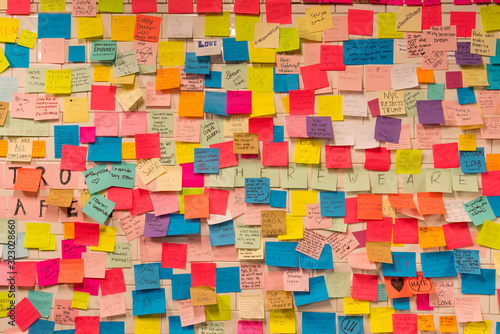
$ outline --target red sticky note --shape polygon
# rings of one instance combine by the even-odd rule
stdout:
[[[378,281],[378,277],[379,276],[375,275],[353,274],[352,295],[352,299],[375,301],[377,301]]]
[[[320,56],[320,69],[324,71],[344,71],[346,67],[343,62],[343,46],[329,45],[321,45]]]
[[[473,245],[473,243],[469,228],[467,222],[459,222],[455,223],[443,224],[443,231],[447,246],[449,250],[471,246]]]
[[[98,316],[79,316],[75,317],[75,334],[92,334],[99,333],[100,329],[100,317]]]
[[[126,287],[122,268],[116,268],[112,269],[105,270],[105,278],[102,280],[100,280],[100,285],[102,296],[119,293],[126,292]]]
[[[133,215],[137,215],[151,211],[155,210],[154,209],[150,196],[150,194],[148,190],[137,188],[132,191],[132,208],[129,212]]]
[[[153,13],[157,12],[157,1],[155,0],[132,0],[132,13]]]
[[[47,286],[54,285],[58,283],[59,269],[59,258],[53,259],[42,261],[37,262],[37,269],[38,285],[41,287]]]
[[[436,144],[432,145],[434,164],[434,168],[459,168],[460,166],[459,156],[458,143],[456,142],[452,142],[454,143]]]
[[[325,150],[326,168],[352,168],[351,154],[351,150],[350,146],[332,146],[326,145]]]
[[[472,30],[476,28],[476,12],[462,12],[450,11],[450,25],[455,25],[456,27],[457,37],[471,37]]]
[[[92,85],[91,96],[91,110],[104,110],[115,111],[115,104],[116,86]]]
[[[28,299],[28,298],[24,297],[15,307],[15,322],[19,327],[21,331],[25,331],[38,319],[39,319],[41,315]]]
[[[228,167],[237,166],[238,165],[237,154],[233,153],[233,141],[227,141],[229,142],[224,142],[210,145],[209,147],[212,148],[218,148],[219,150],[219,168],[224,168]]]
[[[358,194],[357,199],[357,215],[358,219],[365,220],[379,220],[383,219],[383,215],[382,206],[383,200],[382,195],[374,194]]]
[[[200,13],[218,13],[222,12],[222,0],[197,0],[197,12]]]
[[[488,196],[499,196],[500,194],[500,171],[488,171],[485,173],[481,173],[482,187],[482,191],[483,195]]]
[[[132,203],[133,199],[132,192],[134,190],[127,188],[111,187],[107,189],[108,199],[116,204],[114,210],[133,209]]]
[[[357,197],[352,197],[354,198],[346,198],[345,201],[345,207],[346,215],[344,218],[344,222],[347,224],[360,222],[357,217]]]
[[[253,118],[249,119],[249,133],[253,133],[258,134],[258,141],[273,141],[273,118],[269,117],[266,118]]]
[[[365,162],[364,169],[370,170],[381,171],[389,171],[390,166],[391,162],[390,157],[390,152],[386,148],[379,147],[371,149],[365,149]]]
[[[419,206],[420,215],[441,214],[446,214],[446,210],[443,202],[442,193],[417,193],[417,197]]]
[[[314,90],[290,90],[289,93],[289,107],[290,115],[309,115],[314,114],[314,107],[315,101]]]
[[[416,244],[419,242],[418,237],[418,220],[414,218],[396,218],[393,227],[393,242],[403,244]]]
[[[433,5],[431,6],[423,6],[422,9],[422,30],[427,30],[431,29],[431,26],[441,26],[442,24],[442,20],[441,5]]]
[[[23,287],[31,287],[35,286],[36,280],[36,263],[38,262],[32,261],[17,261],[15,264],[15,272],[17,272],[15,283],[16,286]]]
[[[348,33],[352,35],[356,35],[371,36],[373,35],[373,11],[369,10],[365,10],[349,9],[348,12]]]
[[[161,22],[161,17],[144,15],[136,15],[136,22],[134,30],[134,39],[143,41],[154,42],[154,43],[158,42],[160,30]]]
[[[385,217],[380,220],[367,221],[367,241],[372,242],[391,242],[392,238],[392,217]]]
[[[74,222],[74,243],[78,245],[99,246],[99,224],[89,223],[84,223]]]
[[[447,72],[446,73],[446,89],[464,88],[463,87],[462,71],[449,71]]]
[[[7,0],[7,5],[6,14],[11,15],[28,15],[30,14],[30,10],[31,0]]]
[[[303,83],[306,90],[314,90],[323,88],[331,86],[328,80],[328,72],[321,69],[322,65],[320,64],[313,64],[315,65],[304,66],[300,66],[300,70]]]
[[[288,142],[287,141],[283,142],[263,142],[262,161],[262,166],[288,166]]]
[[[227,210],[227,204],[229,196],[229,191],[220,189],[210,188],[205,188],[204,194],[208,194],[209,198],[209,210],[210,214],[225,215]]]
[[[260,0],[235,0],[234,5],[234,12],[237,14],[250,14],[259,15],[260,13]]]
[[[150,134],[135,134],[136,159],[142,159],[161,158],[160,139],[160,133],[152,133]]]
[[[69,145],[63,144],[62,147],[60,169],[75,171],[86,171],[87,153],[88,147],[82,147],[74,145]]]
[[[291,7],[291,0],[265,0],[266,12],[266,17],[267,23],[291,24],[292,24]]]
[[[187,251],[187,244],[167,243],[162,243],[162,252],[161,267],[163,268],[186,269]]]
[[[186,219],[207,218],[210,216],[209,209],[209,196],[206,194],[198,194],[194,195],[184,195],[185,217]]]
[[[182,169],[182,187],[185,188],[199,188],[204,187],[204,174],[198,173],[194,173],[194,163],[186,163],[188,164],[183,164],[181,165]]]
[[[380,110],[379,99],[378,98],[368,101],[368,107],[371,114],[374,118],[380,115]]]
[[[193,5],[193,1],[179,0],[169,0],[168,3],[168,12],[171,14],[186,14],[193,13],[194,10]]]
[[[216,286],[216,263],[191,263],[191,287],[203,286],[207,286],[215,288]]]

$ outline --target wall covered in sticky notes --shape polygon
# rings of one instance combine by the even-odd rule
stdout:
[[[500,269],[500,27],[499,0],[328,0],[180,0],[158,1],[146,0],[0,0],[0,331],[7,333],[167,333],[230,334],[313,333],[493,333],[500,331],[499,297],[496,280]]]

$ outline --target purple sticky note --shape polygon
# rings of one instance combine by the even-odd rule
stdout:
[[[204,174],[198,174],[194,173],[194,163],[186,163],[188,164],[183,164],[181,165],[182,169],[182,187],[185,188],[197,188],[204,187]]]
[[[311,138],[332,138],[333,131],[332,128],[332,122],[331,117],[307,117],[306,122],[307,136]]]
[[[462,73],[461,71],[450,71],[446,72],[446,88],[449,89],[463,88],[463,84]]]
[[[75,246],[73,238],[68,240],[63,240],[61,241],[62,249],[62,259],[81,259],[81,254],[86,251],[86,246],[84,245],[76,245]]]
[[[389,142],[392,143],[399,143],[399,141],[401,130],[401,126],[402,120],[399,118],[388,117],[382,116],[378,116],[376,120],[375,130],[374,137],[376,140]]]
[[[416,102],[418,117],[420,124],[444,124],[444,116],[442,104],[442,100],[422,100]]]
[[[372,117],[376,117],[380,115],[380,110],[379,99],[378,98],[368,101],[368,106]]]
[[[155,216],[155,214],[150,213],[146,213],[145,219],[145,223],[143,237],[162,237],[166,236],[168,229],[170,221],[170,215]]]
[[[82,283],[74,283],[74,291],[85,292],[86,292],[93,296],[97,296],[99,291],[99,279],[84,278]]]
[[[456,63],[459,65],[482,65],[482,56],[477,54],[471,54],[470,51],[470,42],[457,42],[457,50],[455,51]]]
[[[417,310],[424,310],[431,311],[435,309],[433,307],[429,305],[429,294],[417,294],[416,302],[417,306]],[[424,279],[420,277],[416,279],[420,280],[422,279]]]
[[[80,143],[93,143],[95,142],[96,132],[96,127],[80,127]]]
[[[227,91],[227,108],[226,110],[227,114],[242,114],[240,113],[248,114],[252,112],[252,91]]]
[[[360,230],[362,231],[358,231],[352,232],[353,235],[359,243],[359,244],[355,249],[361,248],[365,248],[366,246],[366,230]]]

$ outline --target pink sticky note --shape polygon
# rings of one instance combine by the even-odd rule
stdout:
[[[367,270],[376,270],[377,268],[374,262],[368,260],[367,253],[358,253],[352,254],[352,253],[347,255],[347,257],[349,264],[352,268]]]
[[[155,90],[155,82],[147,82],[146,87],[146,97],[145,99],[146,107],[170,107],[171,99],[171,90]]]
[[[227,141],[229,142],[224,142],[210,145],[210,148],[218,148],[219,150],[219,168],[224,168],[228,167],[237,166],[238,164],[237,156],[233,151],[233,141]]]
[[[230,192],[228,200],[228,209],[232,216],[235,218],[241,215],[247,211],[247,205],[245,202],[245,193],[244,188],[236,188]]]
[[[149,134],[145,133],[142,134],[135,134],[135,138],[136,156],[137,159],[142,159],[161,158],[160,139],[160,133],[151,133]]]
[[[210,244],[210,236],[188,236],[187,239],[187,261],[192,262],[203,262],[201,261],[207,262],[212,260],[212,248]]]
[[[37,271],[38,283],[40,287],[48,286],[57,284],[59,272],[59,258],[53,259],[37,262]]]
[[[100,317],[98,316],[79,316],[75,317],[75,334],[94,334],[99,332],[100,330]]]
[[[238,321],[238,334],[262,334],[263,332],[263,325],[262,321],[247,321],[242,320]]]
[[[179,200],[176,192],[151,192],[150,194],[151,200],[153,204],[154,210],[156,216],[168,214],[173,213],[179,211]]]
[[[332,29],[328,29],[323,31],[323,42],[345,41],[349,39],[348,34],[348,19],[347,15],[336,16],[332,16],[334,28]]]
[[[114,137],[118,136],[119,130],[119,112],[94,112],[94,122],[96,129],[96,136],[107,136]]]
[[[260,1],[258,0],[235,0],[234,8],[234,12],[237,14],[249,14],[258,15],[260,12]]]
[[[352,294],[352,298],[364,300],[377,301],[378,281],[378,277],[379,276],[375,275],[353,274]]]
[[[41,38],[41,56],[40,60],[42,63],[57,64],[63,64],[65,61],[65,38]]]
[[[96,127],[92,126],[93,127],[80,127],[80,143],[93,143],[95,142],[96,132]]]
[[[102,317],[109,317],[113,316],[122,315],[126,313],[126,309],[125,300],[123,294],[111,294],[113,295],[101,296],[99,297],[100,309],[101,314],[99,315]]]
[[[429,305],[429,294],[417,294],[416,302],[417,304],[417,310],[422,310],[431,311],[435,309],[433,307]]]
[[[13,118],[34,119],[37,96],[32,94],[14,93],[12,95],[12,101],[10,107],[10,116]]]
[[[365,66],[365,91],[384,91],[391,90],[391,66],[387,65],[373,65],[371,66]]]
[[[18,326],[23,332],[27,330],[41,315],[29,300],[25,297],[16,305],[15,310],[15,322]]]
[[[97,0],[78,0],[80,1],[75,1],[72,5],[72,16],[77,17],[95,17],[97,12]]]
[[[82,257],[84,260],[84,278],[92,278],[103,279],[105,278],[106,264],[106,254],[97,252],[90,253],[84,252],[86,253],[82,253]]]
[[[126,292],[125,282],[124,279],[123,272],[122,268],[117,268],[111,269],[105,271],[105,280],[100,280],[100,284],[102,295],[114,294],[119,293]]]
[[[205,310],[204,306],[201,305],[197,306],[193,306],[190,299],[182,300],[178,301],[178,306],[181,323],[182,327],[188,326],[204,322],[206,321]]]
[[[277,271],[265,272],[266,289],[267,291],[280,290],[284,290],[284,271],[280,270]]]
[[[191,1],[179,0],[171,0],[169,1],[168,2],[168,12],[172,14],[180,14],[193,13],[193,2]]]
[[[222,0],[198,0],[197,3],[197,12],[200,13],[218,13],[222,12]]]
[[[14,276],[16,277],[15,284],[16,286],[29,287],[34,287],[36,282],[36,262],[32,261],[20,261],[15,263],[15,271],[18,273]]]
[[[87,153],[88,147],[82,147],[73,145],[69,145],[63,144],[61,156],[61,160],[60,167],[62,169],[74,171],[85,171],[86,169]]]
[[[121,129],[121,137],[128,136],[133,136],[137,133],[147,133],[147,112],[141,112],[137,111],[133,112],[126,112],[122,112]]]
[[[441,5],[439,4],[440,5],[423,6],[422,9],[422,30],[427,30],[431,28],[431,26],[438,26],[442,25],[442,18]],[[441,1],[439,0],[424,0],[424,3],[428,1],[439,2]]]
[[[455,25],[457,30],[457,37],[471,37],[472,29],[476,29],[476,12],[466,12],[450,11],[450,25]]]
[[[266,10],[266,17],[267,23],[291,24],[292,24],[291,7],[291,2],[288,0],[265,0]]]
[[[149,192],[148,190],[140,189],[134,189],[132,192],[132,209],[130,209],[130,213],[133,215],[137,215],[148,212],[154,210],[153,205],[150,198]]]
[[[251,113],[252,111],[252,91],[227,91],[227,110],[226,108],[228,114]]]
[[[194,173],[194,163],[186,163],[188,164],[183,164],[181,165],[182,169],[182,187],[185,188],[195,188],[204,187],[204,174],[198,174]]]
[[[309,115],[314,114],[314,105],[315,103],[314,90],[293,90],[289,92],[289,103],[290,115]]]
[[[73,238],[68,240],[63,240],[61,241],[62,253],[62,259],[80,259],[83,252],[86,252],[86,246],[82,245],[76,245],[75,246]]]
[[[75,317],[79,316],[79,310],[71,308],[72,300],[55,299],[54,314],[54,320],[56,324],[67,325],[74,325],[75,321]]]
[[[200,128],[201,120],[194,118],[176,117],[175,123],[174,136],[175,141],[187,142],[200,143]]]
[[[471,5],[472,1],[470,0],[454,0],[454,5]]]
[[[356,67],[348,66],[345,71],[337,72],[337,89],[347,91],[362,91],[362,83],[363,71],[362,67]]]
[[[234,262],[238,261],[238,250],[233,246],[235,245],[224,245],[226,246],[222,246],[212,247],[213,261],[228,262]]]
[[[284,291],[309,291],[309,272],[307,269],[297,268],[298,269],[293,268],[289,268],[284,271],[283,277],[284,287]]]

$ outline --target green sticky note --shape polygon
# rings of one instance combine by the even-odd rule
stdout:
[[[25,93],[45,93],[46,72],[49,68],[25,68]]]
[[[114,253],[110,252],[106,253],[106,269],[117,268],[131,268],[131,247],[129,242],[125,242],[123,243],[116,243],[115,246]]]
[[[343,175],[343,179],[345,191],[348,192],[371,191],[370,184],[370,180],[368,171],[363,168],[364,167],[356,166],[351,169],[345,169]]]
[[[160,144],[161,156],[160,160],[162,165],[167,166],[175,166],[176,164],[175,145],[175,141],[173,140],[160,140]]]
[[[232,167],[228,168],[220,169],[218,174],[211,174],[209,175],[208,184],[210,187],[221,188],[234,188],[235,186],[235,175],[236,167]]]
[[[243,249],[261,249],[261,226],[259,225],[234,224],[235,234],[235,247]]]
[[[205,25],[204,32],[205,36],[224,37],[230,37],[230,12],[224,11],[222,14],[218,13],[209,13],[205,14]]]
[[[325,279],[329,298],[336,298],[351,297],[351,283],[350,276],[351,276],[349,272],[325,272]]]
[[[280,167],[265,167],[261,166],[259,170],[261,179],[262,178],[269,178],[270,180],[270,187],[273,188],[279,188],[280,186]]]
[[[150,65],[138,64],[139,70],[139,74],[142,75],[147,74],[156,73],[157,68],[156,65]]]
[[[387,301],[388,299],[387,291],[385,285],[386,284],[378,284],[377,295],[377,301]]]
[[[452,185],[453,191],[474,192],[479,192],[478,185],[478,179],[476,174],[466,174],[462,172],[460,168],[452,169]]]
[[[0,219],[0,244],[4,244],[7,245],[9,240],[9,231],[13,231],[14,235],[17,233],[17,220],[15,219]]]
[[[34,137],[49,137],[49,123],[47,122],[36,121],[28,119],[11,118],[8,113],[3,127],[0,127],[0,136],[11,136]]]
[[[403,193],[411,193],[426,192],[426,184],[425,173],[421,173],[423,174],[409,174],[403,175]]]
[[[94,194],[88,201],[82,210],[86,214],[102,224],[105,222],[112,212],[115,206],[115,203],[108,199],[98,194]]]
[[[437,83],[435,84],[428,84],[427,87],[427,100],[444,100],[444,98],[445,84]]]
[[[260,160],[250,159],[241,159],[238,166],[235,169],[235,187],[245,187],[245,178],[260,178],[260,172],[261,165]]]
[[[426,184],[425,182],[427,192],[433,192],[452,193],[452,173],[450,169],[425,169],[425,178]]]
[[[334,231],[343,233],[347,232],[347,224],[345,224],[344,219],[345,218],[332,218],[332,227],[330,228],[326,228],[326,230]]]
[[[421,100],[425,100],[425,92],[423,91],[405,91],[404,94],[404,99],[406,114],[407,116],[412,117],[417,116],[417,113],[416,102]]]
[[[200,144],[203,146],[210,146],[208,145],[224,142],[224,135],[223,122],[216,120],[202,120],[200,124]]]
[[[114,185],[114,181],[111,176],[106,165],[107,164],[101,164],[85,171],[83,173],[87,187],[90,193],[90,194],[94,194],[98,192],[108,188]]]
[[[391,170],[387,172],[374,171],[372,172],[371,185],[373,194],[398,194],[398,176],[394,172],[394,170]]]
[[[229,65],[223,66],[222,71],[222,77],[223,75],[225,89],[228,90],[246,89],[247,87],[248,68],[246,63],[239,64]]]
[[[396,26],[396,13],[377,13],[377,37],[380,39],[397,39],[404,38],[404,35],[402,31],[397,31]]]
[[[288,168],[282,168],[282,189],[308,189],[308,170],[307,165],[297,164],[293,163],[289,163]]]
[[[279,47],[274,50],[277,52],[281,52],[297,50],[300,48],[300,40],[298,35],[297,28],[280,28],[280,38]]]
[[[260,23],[260,16],[244,15],[235,15],[235,41],[250,41],[253,43],[254,39],[255,23]]]
[[[32,290],[28,290],[28,299],[33,305],[37,310],[43,318],[48,318],[50,314],[51,307],[53,295],[52,293]]]
[[[159,133],[161,137],[174,137],[174,126],[175,118],[173,112],[157,111],[148,111],[148,133]]]
[[[90,66],[84,66],[80,67],[71,68],[72,93],[81,92],[90,92],[92,89],[92,76]]]
[[[110,41],[96,40],[92,42],[90,61],[113,61],[116,55],[117,45],[116,41]]]
[[[202,188],[183,188],[181,193],[179,197],[180,213],[180,214],[184,214],[184,196],[187,195],[191,195],[202,194],[204,193],[204,189]]]
[[[98,11],[101,12],[122,13],[123,11],[123,0],[100,0],[98,3]]]
[[[336,191],[337,189],[337,181],[338,173],[333,169],[329,169],[322,165],[313,165],[312,173],[312,177],[311,188],[315,190]]]
[[[129,188],[133,190],[135,177],[136,165],[131,163],[122,162],[120,163],[115,163],[111,164],[110,174],[112,181],[111,180],[113,187]]]

